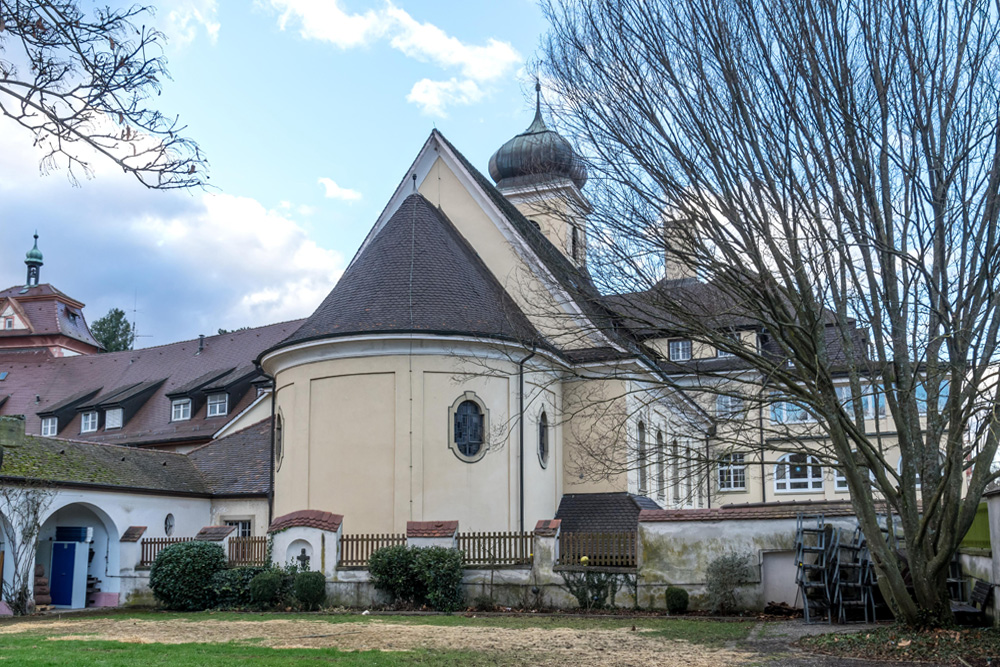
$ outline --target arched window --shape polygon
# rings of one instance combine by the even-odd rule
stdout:
[[[463,393],[449,409],[450,425],[449,446],[458,458],[467,462],[473,462],[479,460],[486,453],[485,436],[488,430],[488,412],[484,404],[472,391]]]
[[[279,469],[283,458],[283,419],[280,412],[275,416],[274,439],[274,448],[275,470]]]
[[[646,495],[647,491],[647,458],[646,453],[645,430],[644,422],[640,421],[637,428],[638,436],[638,455],[639,477],[639,486],[638,491],[639,495]]]
[[[835,491],[849,491],[846,475],[841,467],[836,467],[834,470]],[[852,452],[858,466],[868,470],[868,479],[871,484],[875,484],[876,478],[874,471],[868,468],[864,461],[860,458],[857,449]]]
[[[656,436],[656,473],[657,495],[662,500],[665,496],[666,491],[665,468],[665,450],[662,432],[658,430]]]
[[[538,455],[540,463],[544,469],[547,465],[549,450],[549,432],[547,415],[544,410],[540,416],[538,422]]]
[[[779,458],[774,470],[774,478],[775,492],[781,493],[814,491],[823,489],[822,468],[815,457],[804,454],[798,453],[794,454],[787,454]]]

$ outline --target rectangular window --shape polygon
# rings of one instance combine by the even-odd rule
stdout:
[[[41,420],[41,435],[44,437],[55,437],[58,432],[58,417],[46,417]]]
[[[716,417],[725,419],[733,418],[743,411],[743,399],[738,396],[720,394],[716,396]]]
[[[89,412],[83,412],[81,419],[81,433],[95,432],[98,428],[98,413],[94,410]]]
[[[106,411],[105,416],[105,430],[122,428],[123,423],[123,408],[113,408]]]
[[[800,423],[814,420],[813,416],[803,407],[791,402],[783,401],[774,401],[770,407],[770,419],[771,423],[779,424]]]
[[[685,339],[677,339],[669,341],[669,352],[670,360],[675,361],[685,361],[691,359],[692,349],[692,341]]]
[[[251,537],[251,520],[225,520],[223,525],[236,527],[236,531],[234,532],[234,536],[239,537]]]
[[[718,486],[720,491],[741,491],[746,489],[746,470],[743,453],[729,453],[721,456],[718,471]]]
[[[4,320],[4,329],[10,330],[14,328],[14,321],[13,317],[5,317]]]
[[[189,420],[191,417],[191,399],[175,399],[172,403],[172,421],[178,421]]]
[[[224,394],[215,394],[208,396],[207,403],[207,417],[223,416],[227,414],[228,408],[228,395],[223,393]]]

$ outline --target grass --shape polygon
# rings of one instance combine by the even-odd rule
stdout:
[[[6,664],[39,667],[71,665],[110,667],[153,667],[164,665],[175,667],[200,667],[207,664],[241,667],[279,667],[304,664],[321,665],[334,663],[347,667],[376,665],[390,667],[402,665],[496,665],[500,656],[466,651],[416,651],[392,653],[376,651],[348,652],[330,648],[320,649],[274,649],[241,644],[135,644],[110,641],[51,641],[37,636],[5,637],[2,642],[2,659]]]
[[[864,632],[835,635],[821,635],[802,638],[798,644],[808,649],[833,655],[876,660],[909,661],[926,661],[938,663],[959,663],[959,659],[980,664],[992,658],[995,665],[1000,654],[1000,632],[994,629],[985,628],[945,629],[929,631],[914,631],[894,626],[887,626]]]
[[[669,640],[684,640],[694,643],[711,645],[744,640],[755,626],[754,621],[719,621],[683,618],[653,617],[648,618],[634,617],[592,616],[588,617],[515,615],[509,616],[482,616],[475,614],[435,615],[362,615],[354,613],[310,614],[283,613],[215,612],[181,613],[149,611],[115,611],[106,615],[118,619],[133,619],[149,621],[164,620],[180,620],[197,624],[206,620],[235,621],[304,620],[334,624],[347,623],[390,623],[454,627],[459,626],[516,629],[536,628],[543,629],[566,628],[584,630],[610,630],[635,628],[647,631],[653,636]]]

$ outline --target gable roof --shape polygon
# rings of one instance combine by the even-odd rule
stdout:
[[[21,338],[29,336],[54,335],[62,335],[97,349],[103,349],[102,345],[94,338],[90,331],[83,314],[83,304],[67,296],[49,284],[42,284],[37,286],[27,287],[12,287],[0,292],[0,301],[8,299],[20,309],[20,314],[26,319],[27,329],[0,330],[0,338]]]
[[[633,531],[637,529],[640,511],[647,510],[660,510],[659,504],[645,496],[638,496],[624,492],[612,492],[610,493],[587,493],[563,495],[555,518],[560,519],[562,532],[594,531],[599,532],[618,532]]]
[[[523,342],[537,341],[540,336],[474,250],[445,215],[420,194],[409,195],[353,262],[321,305],[280,347],[300,342],[344,335],[379,332],[458,334]]]

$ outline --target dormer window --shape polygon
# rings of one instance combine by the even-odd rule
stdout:
[[[85,433],[96,432],[98,428],[98,412],[96,411],[83,412],[81,418],[81,433]]]
[[[671,361],[686,361],[691,359],[692,351],[692,345],[691,340],[685,339],[675,339],[669,341],[669,355]]]
[[[44,437],[55,437],[58,433],[58,417],[46,417],[41,420],[41,435]]]
[[[180,421],[189,420],[191,417],[191,399],[187,398],[182,399],[176,399],[172,401],[172,412],[171,421]]]
[[[123,424],[123,408],[111,408],[106,411],[105,416],[105,430],[120,429]]]
[[[5,317],[3,323],[3,328],[6,330],[12,330],[14,327],[14,317]]]
[[[207,417],[225,416],[228,411],[228,395],[224,393],[209,395],[207,399]]]

